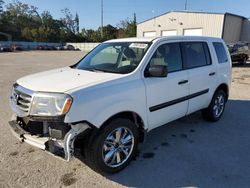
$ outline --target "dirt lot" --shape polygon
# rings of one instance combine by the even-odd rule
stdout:
[[[208,187],[249,187],[250,183],[250,72],[250,66],[233,68],[233,79],[232,88],[229,101],[223,118],[218,123],[209,123],[202,120],[200,113],[196,113],[176,121],[153,131],[147,136],[147,141],[142,147],[137,159],[130,164],[130,166],[121,172],[112,176],[102,176],[94,172],[77,159],[69,163],[60,160],[40,150],[25,144],[19,143],[11,133],[8,128],[8,121],[11,116],[11,112],[9,108],[7,99],[10,92],[11,85],[16,79],[25,75],[57,67],[61,67],[72,64],[82,57],[83,52],[24,52],[20,53],[14,53],[0,54],[0,129],[0,187],[62,187],[66,186],[77,187],[119,187],[123,186],[134,187]]]

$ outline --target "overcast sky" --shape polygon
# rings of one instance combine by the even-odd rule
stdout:
[[[104,25],[110,24],[116,26],[119,22],[121,20],[128,18],[133,18],[133,13],[135,12],[137,16],[137,21],[140,22],[153,17],[172,10],[184,10],[185,0],[121,0],[104,0]],[[100,26],[100,5],[101,0],[21,0],[21,2],[29,4],[38,7],[40,12],[47,10],[56,18],[62,17],[61,10],[68,7],[73,14],[78,13],[80,18],[80,28],[91,28],[95,29]],[[209,0],[205,1],[199,0],[188,0],[188,10],[193,11],[216,12],[222,13],[227,12],[237,14],[250,18],[250,0]],[[4,0],[6,4],[12,2],[12,0]]]

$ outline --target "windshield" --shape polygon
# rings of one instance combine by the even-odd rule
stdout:
[[[102,43],[81,60],[75,67],[75,68],[83,70],[94,71],[107,72],[111,73],[126,74],[131,72],[135,70],[139,64],[146,52],[150,45],[150,43],[144,43],[122,42],[120,43]]]

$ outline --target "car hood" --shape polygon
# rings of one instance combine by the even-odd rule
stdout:
[[[66,68],[62,68],[43,72],[34,74],[21,78],[17,80],[17,84],[18,84],[26,88],[34,91],[51,92],[66,92],[75,89],[79,87],[83,88],[106,82],[115,79],[122,77],[122,75],[121,74],[117,74],[100,72],[94,72],[76,69],[75,69],[68,67],[64,67]]]

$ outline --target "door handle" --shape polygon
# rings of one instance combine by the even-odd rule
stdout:
[[[214,72],[212,72],[208,74],[210,75],[208,76],[213,76],[217,73]]]
[[[188,83],[188,80],[185,80],[178,82],[178,85],[180,85]]]

